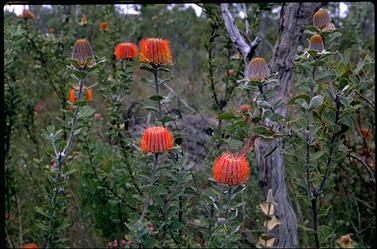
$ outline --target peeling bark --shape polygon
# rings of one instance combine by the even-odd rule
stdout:
[[[275,200],[277,204],[277,214],[282,224],[276,228],[277,241],[275,247],[298,247],[297,230],[297,219],[290,200],[285,179],[285,164],[282,152],[282,138],[271,140],[265,140],[257,139],[255,143],[255,148],[259,178],[259,182],[265,198],[267,197],[268,189],[272,189]],[[285,103],[289,95],[293,70],[293,59],[303,33],[304,26],[311,23],[312,15],[316,10],[324,5],[323,3],[290,3],[282,5],[280,18],[278,38],[274,46],[272,58],[269,63],[270,71],[277,72],[281,89],[279,94],[271,99],[272,103],[279,99],[283,99]],[[230,13],[228,4],[221,4],[221,8],[226,28],[233,42],[242,55],[245,63],[245,75],[247,75],[247,65],[251,58],[250,55],[252,44],[247,44],[235,24],[234,19]],[[277,111],[280,115],[285,116],[288,107],[284,103]],[[265,120],[267,124],[273,124],[275,123]],[[279,127],[275,124],[275,128]]]

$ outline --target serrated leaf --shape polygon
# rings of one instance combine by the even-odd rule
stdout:
[[[229,120],[237,118],[237,116],[232,112],[225,112],[221,114],[218,117],[219,120]]]

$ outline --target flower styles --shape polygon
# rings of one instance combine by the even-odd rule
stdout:
[[[68,100],[73,103],[77,102],[78,100],[78,95],[79,87],[77,86],[73,86],[75,87],[71,87],[68,92]],[[94,101],[93,100],[93,93],[91,88],[83,88],[83,91],[85,91],[85,97],[88,102]]]
[[[243,104],[241,105],[240,105],[239,109],[241,110],[239,111],[246,112],[252,109],[251,105],[247,104]]]
[[[172,54],[169,40],[165,39],[157,38],[145,38],[140,41],[139,47],[140,53],[140,61],[146,63],[154,64],[157,65],[172,64],[173,62],[172,58]]]
[[[319,27],[319,28],[323,28],[323,27],[331,22],[331,18],[327,10],[323,8],[322,8],[315,12],[315,14],[313,16],[313,25]]]
[[[124,42],[116,45],[114,52],[115,55],[117,59],[123,59],[121,60],[128,59],[132,59],[136,57],[138,53],[138,51],[137,47],[134,43],[128,42]]]
[[[324,44],[322,38],[319,34],[317,34],[313,35],[310,39],[309,44],[309,49],[317,50],[319,53],[323,52],[324,48]]]
[[[248,160],[245,155],[241,154],[234,154],[229,152],[225,152],[215,159],[213,167],[213,176],[215,180],[219,183],[225,184],[231,186],[238,185],[246,182],[249,178],[250,172],[250,168]]]
[[[157,126],[155,127],[150,127],[145,129],[143,137],[142,137],[140,142],[140,146],[143,152],[148,153],[153,153],[170,151],[173,148],[174,144],[174,140],[173,136],[167,128],[161,126]]]
[[[34,19],[36,18],[34,14],[31,10],[27,9],[23,9],[22,14],[21,12],[21,17],[25,19]]]
[[[106,22],[102,22],[99,24],[99,28],[102,30],[108,30],[108,23]]]
[[[22,249],[38,249],[38,244],[34,242],[35,243],[25,243],[22,245]]]
[[[81,68],[84,68],[89,65],[95,63],[94,54],[91,46],[88,40],[86,39],[77,39],[74,44],[72,58],[76,60],[79,64]],[[87,60],[90,58],[92,60],[91,62]]]
[[[251,60],[248,67],[249,67],[249,79],[252,80],[263,80],[267,79],[270,75],[270,70],[267,64],[263,58],[261,57],[256,57]]]

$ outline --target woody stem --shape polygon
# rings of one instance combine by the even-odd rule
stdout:
[[[158,110],[160,120],[162,117],[162,110],[160,101],[159,96],[159,88],[158,71],[158,66],[156,66],[153,71],[154,77],[155,89],[156,95],[158,99],[157,100]],[[165,126],[164,122],[162,122],[163,126]]]
[[[154,160],[153,164],[152,173],[150,179],[150,186],[151,184],[149,191],[148,190],[147,200],[146,200],[140,220],[143,220],[147,210],[149,206],[150,198],[151,200],[151,196],[152,184],[153,186],[156,180],[157,167],[158,159],[158,153],[155,153],[154,156]]]
[[[231,201],[232,192],[232,188],[229,184],[227,194],[227,204],[225,214],[225,226],[226,230],[225,235],[225,248],[228,248],[228,241],[229,237],[228,232],[228,214],[230,209]]]

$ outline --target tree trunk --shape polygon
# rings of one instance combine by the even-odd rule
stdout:
[[[277,247],[298,247],[297,230],[297,219],[290,200],[285,180],[285,164],[282,152],[282,139],[267,140],[257,139],[255,146],[257,161],[257,166],[259,177],[259,181],[265,197],[267,195],[268,189],[272,189],[274,198],[277,205],[277,214],[282,224],[278,226],[278,236],[276,244]],[[281,10],[279,32],[278,38],[275,44],[272,57],[269,63],[270,70],[273,72],[278,72],[278,76],[281,88],[279,95],[272,99],[272,103],[279,99],[283,99],[285,104],[289,95],[293,70],[293,59],[303,33],[304,26],[311,23],[313,13],[324,4],[320,3],[289,3],[283,5]],[[283,104],[277,111],[280,115],[285,116],[287,109],[287,105]]]

